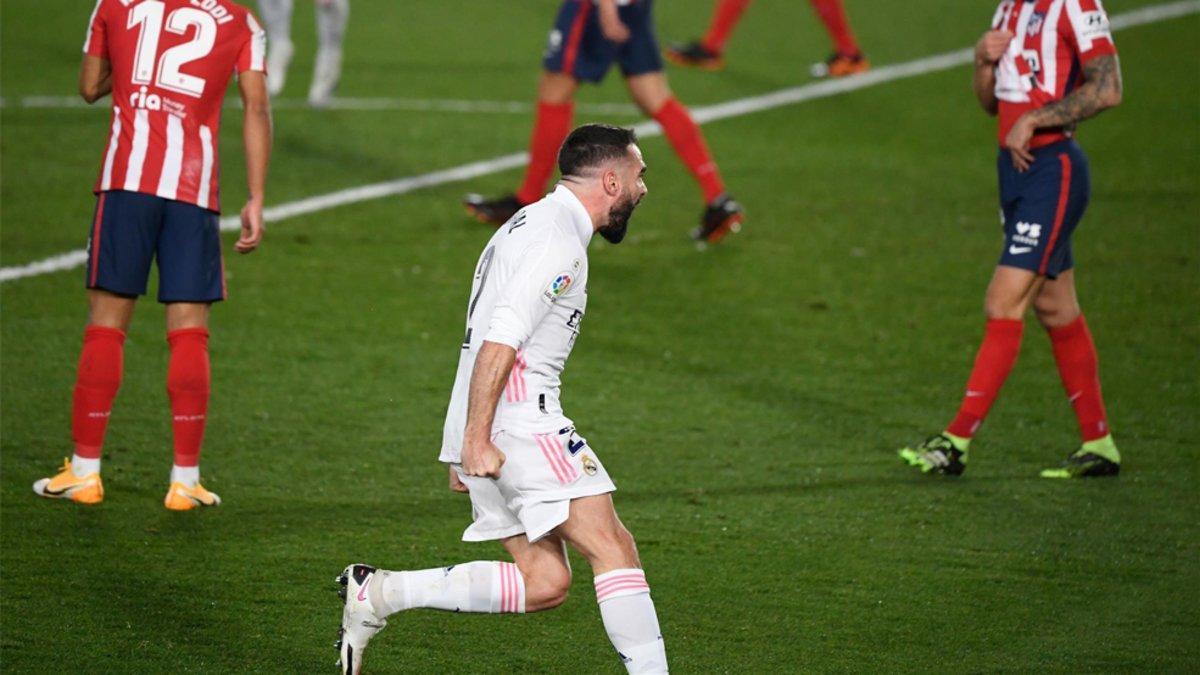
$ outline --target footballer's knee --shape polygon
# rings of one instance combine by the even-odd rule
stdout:
[[[568,596],[571,583],[571,575],[570,570],[562,566],[542,566],[528,573],[522,571],[525,583],[525,612],[532,612],[552,609],[564,603]]]
[[[1077,303],[1064,301],[1059,298],[1049,298],[1039,297],[1034,303],[1034,307],[1039,323],[1046,329],[1058,328],[1070,324],[1082,313]]]
[[[563,105],[571,102],[577,87],[577,82],[572,76],[560,73],[543,73],[538,89],[538,102],[556,105]]]
[[[614,569],[640,568],[640,561],[635,541],[632,535],[618,519],[611,528],[606,528],[598,533],[590,550],[585,554],[594,571],[601,573]]]

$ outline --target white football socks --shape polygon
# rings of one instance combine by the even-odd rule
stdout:
[[[199,466],[184,467],[177,465],[173,465],[170,476],[170,483],[180,482],[189,487],[195,487],[199,482]]]
[[[99,473],[101,466],[101,458],[85,458],[74,453],[71,462],[72,473],[77,477],[82,478],[93,473]]]
[[[523,613],[525,609],[525,590],[523,577],[515,564],[491,561],[476,561],[447,567],[415,571],[378,571],[371,582],[367,592],[375,612],[380,618],[407,609],[424,608],[463,612],[488,613]]]
[[[668,672],[665,647],[655,609],[643,569],[629,568],[609,571],[594,578],[597,599],[604,625],[614,647],[631,674],[655,674]]]
[[[319,46],[315,61],[313,76],[309,93],[309,103],[315,105],[321,105],[328,102],[340,78],[342,67],[342,46],[349,15],[349,0],[322,0],[316,4],[316,21]]]

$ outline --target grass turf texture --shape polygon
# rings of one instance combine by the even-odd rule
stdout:
[[[1120,479],[1066,484],[1036,477],[1077,444],[1073,419],[1058,383],[1046,338],[1031,324],[1020,360],[959,481],[930,479],[900,465],[893,448],[939,429],[953,412],[982,330],[981,296],[998,251],[992,122],[975,108],[965,67],[705,127],[728,184],[750,213],[745,233],[701,255],[683,239],[700,210],[697,191],[661,137],[645,140],[650,193],[621,248],[593,245],[590,313],[565,378],[565,405],[618,481],[617,508],[639,541],[675,670],[757,672],[795,670],[1190,670],[1199,658],[1197,461],[1200,130],[1195,16],[1118,33],[1127,90],[1124,106],[1084,125],[1079,138],[1091,158],[1095,196],[1075,239],[1080,294],[1098,343],[1108,404],[1126,466]],[[332,666],[339,607],[330,578],[350,561],[408,569],[500,556],[499,547],[458,542],[470,510],[435,462],[474,260],[490,231],[464,217],[456,201],[465,190],[511,190],[520,172],[498,175],[275,223],[261,251],[243,259],[227,248],[231,298],[213,311],[214,390],[204,460],[205,481],[226,503],[206,513],[170,514],[161,507],[171,455],[161,309],[143,301],[127,342],[125,380],[112,417],[105,455],[107,501],[96,509],[35,499],[28,486],[69,452],[69,403],[85,308],[79,269],[2,285],[0,659],[11,672],[85,665],[94,671],[311,672]],[[354,2],[342,95],[529,100],[554,3]],[[268,203],[501,155],[525,146],[528,115],[280,111]],[[555,612],[516,618],[423,613],[397,616],[371,648],[367,667],[379,671],[621,671],[594,607],[587,566],[577,558],[574,598]],[[2,263],[11,266],[83,245],[92,210],[90,190],[108,127],[104,111],[4,109],[0,115]],[[828,49],[805,4],[763,0],[751,9],[731,45],[726,72],[669,71],[683,101],[707,104],[796,84]],[[3,96],[71,94],[89,2],[13,0],[0,7]],[[992,8],[862,0],[848,4],[859,36],[875,63],[896,62],[969,45],[986,26]],[[224,204],[233,213],[244,199],[239,116],[231,110],[222,131]],[[681,40],[702,32],[709,2],[659,3],[660,38]],[[285,96],[302,97],[311,71],[311,9],[297,2],[297,52]],[[618,77],[580,97],[582,101],[624,102]],[[1119,2],[1114,13],[1151,3]]]

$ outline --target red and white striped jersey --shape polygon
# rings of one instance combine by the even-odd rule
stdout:
[[[218,133],[221,109],[231,75],[249,70],[265,71],[265,34],[249,10],[226,0],[98,0],[91,17],[83,49],[86,54],[108,60],[111,64],[113,111],[110,136],[94,191],[123,190],[145,193],[194,204],[215,211],[219,210]]]
[[[1094,57],[1116,53],[1107,16],[1099,0],[1002,0],[992,22],[992,30],[1007,30],[1015,35],[997,66],[995,92],[999,105],[999,141],[1002,146],[1011,127],[1023,113],[1062,99],[1082,82],[1082,65]],[[1031,147],[1039,147],[1070,137],[1071,129],[1046,129],[1038,132],[1031,141]]]

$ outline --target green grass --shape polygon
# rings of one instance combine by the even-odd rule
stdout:
[[[1123,106],[1083,125],[1079,136],[1091,159],[1095,197],[1075,240],[1080,295],[1098,344],[1110,417],[1126,462],[1120,479],[1066,484],[1036,478],[1078,442],[1045,337],[1031,323],[1020,360],[959,481],[915,476],[892,451],[941,427],[953,412],[982,330],[981,297],[1000,245],[996,211],[993,122],[975,108],[965,67],[704,127],[729,186],[750,212],[746,232],[701,255],[683,239],[699,210],[698,192],[661,137],[644,141],[650,193],[622,247],[593,246],[589,319],[565,376],[565,405],[618,482],[617,508],[639,541],[675,671],[1191,671],[1200,664],[1200,499],[1200,390],[1200,147],[1199,20],[1194,16],[1118,33],[1127,92]],[[105,447],[106,503],[93,509],[36,500],[28,486],[69,452],[69,405],[85,308],[78,269],[0,286],[0,661],[6,671],[331,671],[339,609],[330,578],[352,560],[407,569],[500,556],[499,547],[458,541],[471,513],[435,461],[473,263],[489,232],[460,213],[461,192],[511,190],[520,174],[512,172],[278,222],[253,257],[228,256],[231,298],[213,311],[214,390],[204,460],[205,482],[226,500],[216,511],[179,515],[160,507],[171,457],[161,309],[144,301],[127,341],[125,378]],[[343,95],[529,100],[554,2],[354,0]],[[523,148],[531,122],[526,115],[280,111],[268,203],[457,165]],[[368,655],[376,672],[487,671],[621,672],[600,624],[585,563],[576,559],[574,596],[561,610],[518,618],[420,613],[397,617]],[[0,110],[0,262],[10,266],[83,246],[93,202],[90,192],[109,122],[102,110]],[[828,46],[805,3],[759,0],[731,44],[730,67],[717,75],[671,70],[672,85],[686,103],[712,103],[797,84]],[[0,75],[4,97],[71,94],[89,2],[6,0],[0,8]],[[876,64],[898,62],[971,44],[991,16],[986,4],[848,2],[857,31]],[[224,202],[230,211],[244,199],[238,115],[228,113],[222,133]],[[659,2],[660,36],[680,40],[702,31],[710,2]],[[302,97],[310,73],[311,9],[298,1],[298,54],[285,96]],[[582,101],[624,102],[618,77],[580,97]],[[1113,13],[1152,3],[1109,2]]]

